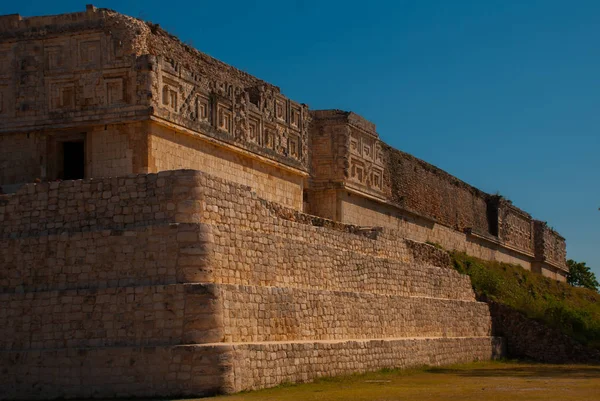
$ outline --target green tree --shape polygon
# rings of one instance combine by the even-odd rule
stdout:
[[[569,272],[567,276],[567,281],[570,285],[580,287],[584,287],[598,292],[598,288],[600,285],[596,278],[595,274],[591,271],[589,266],[586,266],[586,262],[577,262],[571,259],[567,260],[567,264],[569,267]]]

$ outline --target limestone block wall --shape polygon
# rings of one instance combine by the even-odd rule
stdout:
[[[97,126],[87,130],[86,137],[86,178],[115,177],[148,172],[148,131],[147,124],[142,122],[130,124],[118,124],[106,126]]]
[[[23,184],[37,180],[52,181],[64,178],[63,153],[62,143],[67,142],[78,141],[83,144],[84,160],[84,177],[89,178],[114,177],[147,172],[148,158],[148,133],[144,123],[124,123],[116,124],[88,125],[73,129],[52,129],[36,130],[25,133],[0,133],[0,165],[4,168],[0,169],[0,185],[7,192]]]
[[[556,329],[529,318],[523,314],[507,306],[488,300],[493,321],[494,331],[506,338],[506,352],[509,357],[529,359],[543,363],[555,363],[559,364],[574,363],[596,364],[600,363],[600,351],[595,348],[585,346],[571,337]]]
[[[6,195],[0,198],[0,238],[14,238],[30,236],[57,234],[73,231],[94,231],[102,229],[119,229],[173,222],[199,222],[202,205],[202,193],[195,195],[193,172],[185,172],[180,174],[146,175],[84,180],[66,181],[24,185],[15,195]]]
[[[168,344],[181,341],[181,335],[185,319],[192,319],[191,315],[185,317],[185,299],[183,286],[116,287],[97,289],[52,290],[35,293],[22,293],[0,294],[0,301],[4,306],[0,312],[0,318],[5,324],[0,329],[0,348],[5,350],[69,348],[126,345],[149,345]]]
[[[338,119],[336,113],[327,113],[327,111],[312,111],[314,119],[310,127],[311,143],[311,169],[313,173],[313,179],[315,182],[322,181],[339,181],[345,178],[344,172],[347,168],[348,139],[350,131],[346,119]]]
[[[309,343],[301,343],[245,344],[232,346],[233,369],[228,378],[228,382],[234,391],[251,390],[274,386],[281,383],[304,382],[319,377],[359,373],[386,368],[404,368],[427,365],[435,366],[489,359],[490,353],[498,356],[503,354],[503,342],[495,337],[491,342],[486,338],[434,339],[420,338],[379,340],[328,341]]]
[[[388,147],[387,152],[388,165],[392,188],[392,200],[398,204],[425,216],[431,217],[440,223],[460,231],[470,228],[482,233],[489,233],[490,231],[487,214],[486,194],[466,184],[445,172],[413,156],[395,149]]]
[[[237,230],[227,233],[214,230],[215,245],[212,253],[219,266],[218,274],[214,274],[214,280],[219,283],[278,287],[283,286],[304,289],[323,289],[335,291],[351,291],[404,296],[419,296],[451,299],[472,300],[473,296],[469,279],[453,270],[415,261],[406,245],[403,241],[398,241],[397,246],[405,255],[402,261],[392,257],[381,257],[375,250],[371,251],[365,246],[365,252],[355,251],[331,244],[346,237],[340,233],[315,230],[305,230],[300,224],[299,227],[289,227],[288,231],[296,231],[298,239],[288,238],[284,236],[259,231]],[[375,241],[364,238],[365,245]],[[238,250],[241,243],[245,251]],[[315,238],[314,242],[305,238]]]
[[[285,287],[267,287],[223,285],[219,287],[223,305],[224,338],[226,342],[251,342],[305,340],[333,340],[379,338],[424,337],[485,337],[491,335],[491,324],[487,319],[489,312],[487,305],[471,301],[459,301],[420,297],[384,296],[377,294],[341,291],[303,290]]]
[[[192,269],[208,264],[202,257],[208,253],[210,234],[207,226],[195,224],[163,225],[134,227],[130,229],[104,229],[84,231],[66,231],[59,234],[15,236],[15,238],[3,238],[0,242],[0,263],[2,267],[0,278],[0,292],[5,293],[45,291],[49,290],[100,289],[141,285],[165,285],[191,281],[209,281],[208,276],[201,280],[195,280],[199,273]]]
[[[227,347],[209,346],[179,346],[173,347],[146,346],[140,347],[65,348],[40,350],[25,352],[0,352],[0,363],[4,368],[0,379],[1,399],[38,399],[42,400],[60,398],[113,398],[199,396],[208,396],[218,394],[231,387],[222,372],[230,370],[230,358]]]
[[[469,279],[446,267],[449,256],[431,246],[400,239],[395,232],[363,229],[326,220],[260,198],[247,187],[197,171],[183,170],[136,176],[27,185],[13,195],[0,196],[0,302],[8,306],[0,312],[0,364],[7,367],[0,378],[2,398],[94,397],[198,395],[241,390],[277,384],[287,379],[303,381],[330,374],[369,370],[390,366],[412,366],[427,361],[434,364],[490,358],[502,352],[497,340],[490,336],[490,316],[485,304],[475,302]],[[239,359],[253,356],[253,370],[239,370],[247,364]],[[161,378],[169,377],[168,384],[150,384],[147,380]]]

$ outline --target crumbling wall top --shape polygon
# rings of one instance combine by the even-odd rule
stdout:
[[[324,121],[346,123],[362,130],[374,136],[378,137],[376,130],[376,125],[363,117],[353,112],[336,109],[327,109],[325,110],[311,110],[311,114],[312,118],[318,121]]]
[[[124,52],[137,56],[146,54],[168,56],[176,63],[180,64],[185,68],[212,76],[219,77],[238,86],[247,87],[262,85],[266,85],[276,92],[280,92],[279,88],[234,67],[224,63],[185,44],[175,36],[170,34],[156,24],[121,14],[113,10],[86,5],[86,12],[79,12],[45,16],[24,17],[18,14],[4,15],[0,16],[0,40],[16,40],[26,38],[47,37],[71,31],[98,29],[114,35],[121,40]]]

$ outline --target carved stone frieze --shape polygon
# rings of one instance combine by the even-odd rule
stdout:
[[[383,181],[385,166],[383,158],[383,153],[380,140],[371,134],[364,133],[353,127],[350,131],[349,142],[349,172],[348,177],[349,181],[366,189],[381,192],[383,191]]]
[[[206,76],[199,72],[193,74],[183,67],[164,58],[160,58],[158,64],[157,82],[153,85],[159,93],[157,105],[159,115],[172,121],[208,134],[213,131],[222,139],[229,139],[240,146],[249,148],[254,151],[264,150],[269,156],[276,155],[285,159],[291,159],[306,165],[307,129],[308,125],[306,107],[291,101],[280,94],[275,87],[265,84],[245,88],[233,83],[221,80],[217,77]],[[195,125],[204,122],[203,126]]]

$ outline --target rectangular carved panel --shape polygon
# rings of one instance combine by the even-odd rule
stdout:
[[[210,99],[203,95],[198,95],[196,98],[196,104],[195,102],[197,120],[199,121],[210,122]]]
[[[221,130],[230,134],[233,132],[233,114],[230,106],[225,105],[221,103],[218,103],[217,108],[217,127]]]
[[[261,128],[261,122],[259,118],[255,116],[251,116],[248,121],[248,140],[253,143],[260,144],[261,140],[260,139],[262,135]]]
[[[286,101],[285,100],[280,98],[276,98],[275,101],[275,116],[277,120],[282,121],[286,121],[287,113]]]
[[[383,191],[384,169],[383,151],[379,140],[370,135],[356,129],[352,129],[349,140],[349,150],[350,156],[349,160],[350,164],[349,169],[349,181],[358,184],[366,189],[381,192]]]
[[[300,129],[301,113],[301,112],[300,108],[296,107],[291,107],[290,112],[290,126],[297,129]]]
[[[89,67],[100,66],[102,61],[102,56],[101,41],[98,39],[92,39],[90,40],[84,40],[79,43],[79,56],[80,66]]]
[[[74,82],[70,81],[66,81],[62,82],[51,82],[49,85],[49,111],[61,111],[74,109],[76,105],[76,87]]]
[[[276,132],[277,132],[274,126],[268,125],[269,126],[265,126],[263,134],[263,143],[266,148],[271,149],[275,149],[275,145]]]
[[[112,78],[105,80],[106,100],[107,105],[119,104],[125,102],[125,94],[124,96],[125,87],[122,78]]]
[[[60,45],[53,45],[45,48],[46,62],[46,70],[50,71],[63,69],[66,65],[66,52],[64,47]]]
[[[301,153],[301,146],[300,141],[298,136],[293,134],[290,134],[288,138],[288,155],[296,159],[300,159]]]

